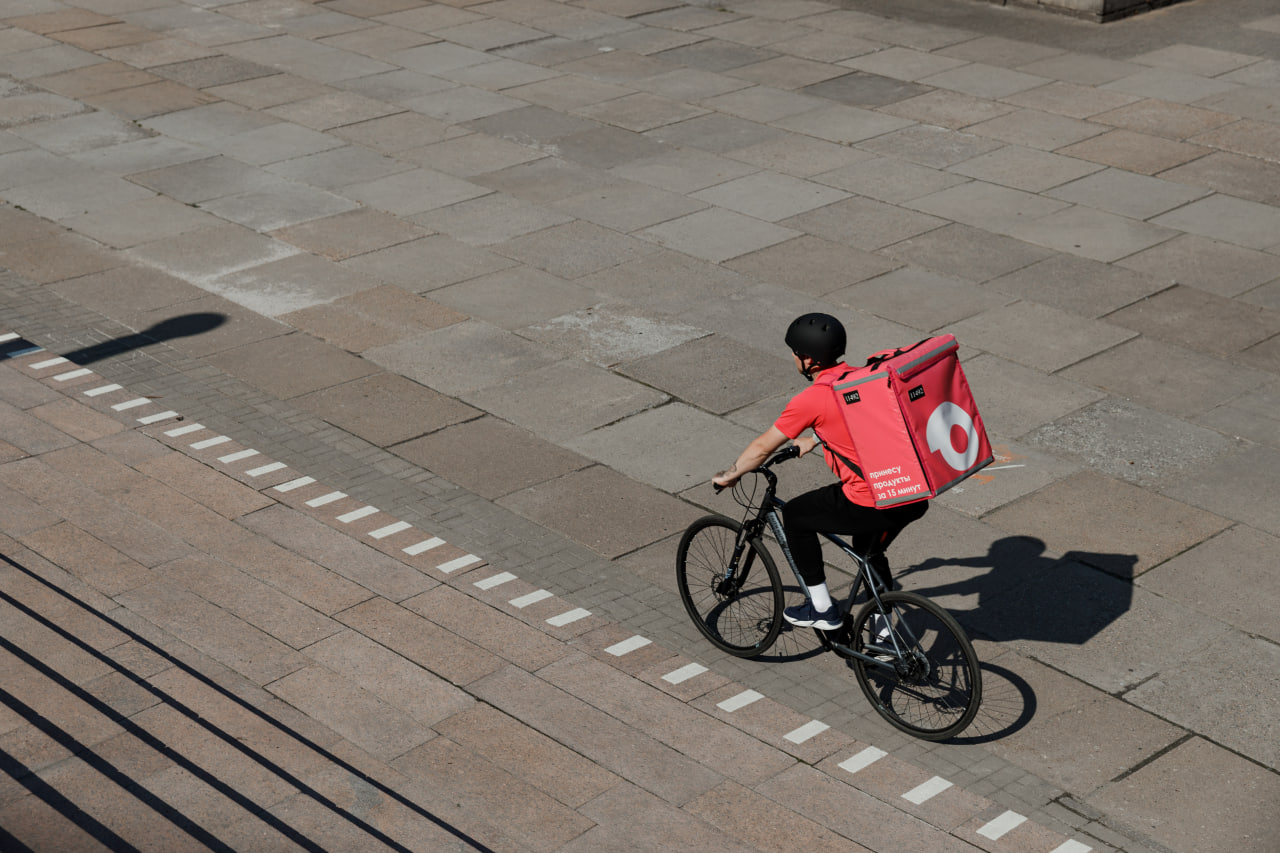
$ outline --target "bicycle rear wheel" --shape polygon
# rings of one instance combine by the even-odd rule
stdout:
[[[880,598],[892,630],[892,639],[878,635],[884,629],[875,600],[865,605],[852,622],[853,649],[891,663],[891,668],[878,667],[856,659],[850,660],[862,691],[881,716],[893,726],[916,737],[933,741],[945,740],[959,733],[973,721],[981,701],[981,674],[975,652],[963,630],[947,611],[921,596],[906,592],[883,593]]]
[[[776,641],[783,625],[783,587],[775,564],[759,539],[749,540],[734,572],[729,567],[742,525],[726,517],[713,515],[696,520],[685,532],[678,546],[676,571],[679,593],[688,614],[705,637],[718,648],[738,657],[750,657],[763,653]]]

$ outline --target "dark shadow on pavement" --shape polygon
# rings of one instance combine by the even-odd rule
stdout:
[[[978,603],[972,610],[947,609],[974,635],[995,641],[1030,640],[1079,645],[1084,644],[1130,609],[1133,591],[1132,578],[1137,555],[1070,551],[1057,558],[1044,556],[1045,542],[1033,537],[1011,536],[996,541],[985,556],[966,558],[932,558],[898,574],[899,578],[944,566],[990,568],[988,572],[964,580],[927,587],[912,587],[912,591],[933,599],[953,595],[978,595]]]
[[[1034,690],[1025,680],[1007,668],[987,663],[981,663],[983,696],[978,713],[968,728],[959,736],[949,739],[947,743],[959,745],[978,745],[998,741],[1015,733],[1026,727],[1035,715],[1038,705]]]
[[[227,316],[219,313],[203,312],[178,316],[161,321],[139,332],[63,354],[70,361],[76,364],[85,365],[156,343],[178,338],[203,334],[217,328],[227,322]]]

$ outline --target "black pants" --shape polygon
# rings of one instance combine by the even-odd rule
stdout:
[[[854,549],[881,553],[907,525],[923,516],[928,508],[928,500],[887,508],[868,507],[855,504],[844,495],[839,482],[803,494],[787,502],[782,512],[784,529],[795,563],[807,585],[814,586],[825,581],[825,572],[818,532],[850,535]],[[878,569],[886,586],[890,583],[885,562],[879,561]]]

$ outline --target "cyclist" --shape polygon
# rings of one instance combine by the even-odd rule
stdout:
[[[790,499],[782,510],[783,524],[794,561],[810,593],[804,604],[785,609],[784,618],[794,626],[833,630],[839,628],[842,620],[827,586],[818,532],[855,535],[876,545],[870,561],[886,588],[893,583],[883,551],[902,529],[925,514],[929,503],[925,501],[877,509],[871,491],[859,473],[858,456],[831,388],[826,383],[812,385],[794,396],[771,427],[748,444],[734,464],[711,479],[718,486],[727,487],[758,466],[790,439],[803,455],[822,445],[826,461],[840,480]],[[829,371],[849,370],[841,360],[846,348],[846,331],[838,319],[827,314],[811,313],[796,318],[786,331],[785,342],[792,352],[796,368],[811,383]],[[814,435],[800,435],[810,429]]]

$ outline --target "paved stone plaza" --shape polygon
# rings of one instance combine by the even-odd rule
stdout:
[[[665,0],[247,0],[0,0],[0,779],[0,849],[615,850],[1266,851],[1280,847],[1280,508],[1280,14],[1270,0],[1196,0],[1104,26],[1038,12],[951,0],[744,0],[704,6]],[[791,317],[813,309],[838,314],[850,329],[850,358],[935,333],[954,333],[999,458],[987,471],[939,499],[890,554],[902,584],[946,605],[972,634],[984,665],[985,703],[976,723],[954,742],[933,745],[897,734],[868,707],[847,668],[796,631],[758,661],[717,654],[685,617],[673,584],[675,542],[696,516],[741,511],[707,484],[803,385],[780,338]],[[831,477],[812,457],[781,470],[786,495]]]

